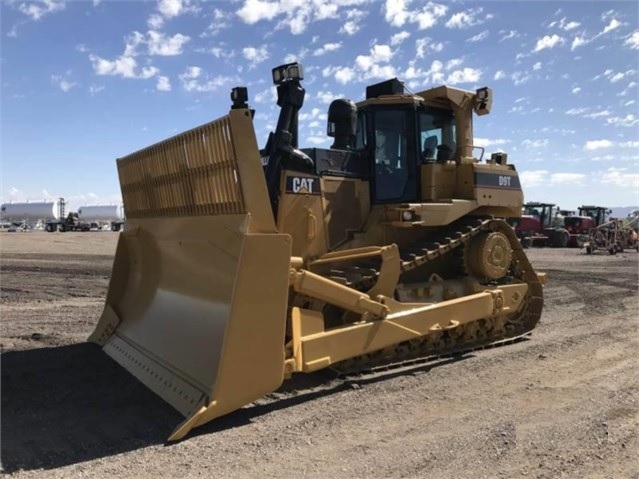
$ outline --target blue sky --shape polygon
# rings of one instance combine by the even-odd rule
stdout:
[[[336,97],[362,100],[366,85],[397,76],[413,91],[445,83],[470,90],[487,85],[495,90],[492,114],[475,120],[475,144],[489,151],[505,151],[520,173],[526,200],[555,202],[567,209],[587,202],[619,207],[639,204],[639,37],[638,2],[430,2],[402,0],[252,0],[205,2],[192,0],[122,1],[5,0],[0,3],[2,90],[1,201],[39,200],[63,195],[74,209],[84,204],[111,203],[120,200],[115,159],[172,135],[228,113],[230,87],[248,85],[258,141],[262,147],[278,113],[270,80],[271,67],[296,59],[305,66],[307,96],[300,120],[300,146],[328,146],[325,123],[328,104]]]

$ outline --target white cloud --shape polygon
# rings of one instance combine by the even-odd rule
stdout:
[[[448,9],[447,6],[431,2],[424,5],[420,5],[421,8],[410,10],[406,8],[411,1],[399,0],[387,0],[383,9],[385,15],[385,19],[391,26],[400,27],[407,23],[416,23],[419,30],[427,29],[436,25],[441,17],[445,15]]]
[[[335,73],[335,78],[339,83],[343,84],[347,84],[355,78],[355,73],[353,69],[347,67],[343,67],[338,69]]]
[[[164,23],[164,19],[161,15],[157,14],[153,14],[147,19],[147,24],[151,29],[158,30],[163,27]]]
[[[609,77],[609,79],[611,83],[615,83],[621,80],[625,77],[625,73],[623,72],[619,72]]]
[[[563,30],[569,31],[579,27],[581,24],[581,23],[573,21],[566,23],[563,28],[565,29]]]
[[[93,96],[102,91],[106,88],[105,87],[101,85],[93,85],[93,84],[89,86],[89,91],[91,95],[92,96]]]
[[[424,58],[427,54],[432,53],[437,53],[442,51],[445,45],[441,42],[434,42],[430,37],[425,37],[416,40],[415,44],[416,48],[416,58]]]
[[[168,18],[172,18],[180,15],[184,8],[182,0],[159,0],[158,5],[158,10],[164,17]]]
[[[185,72],[179,75],[179,78],[185,91],[192,92],[207,92],[216,90],[221,87],[226,86],[239,80],[237,78],[224,76],[218,76],[201,81],[202,77],[202,68],[195,66],[188,66],[185,70]]]
[[[587,112],[588,110],[588,108],[582,107],[578,108],[572,108],[566,111],[566,114],[573,116],[576,116],[581,115]]]
[[[483,23],[487,19],[492,18],[492,14],[488,14],[483,18],[478,18],[484,10],[481,8],[471,8],[471,9],[453,14],[445,24],[446,28],[457,29],[465,29]]]
[[[159,0],[157,4],[157,12],[150,15],[150,16],[147,20],[147,25],[153,30],[158,30],[164,26],[165,20],[169,20],[189,12],[197,12],[199,9],[192,0]]]
[[[510,31],[502,30],[498,33],[503,36],[500,38],[499,42],[502,42],[510,39],[515,38],[520,36],[518,32],[514,30],[508,30]]]
[[[548,139],[538,139],[534,140],[526,139],[522,141],[522,146],[525,148],[539,148],[546,147],[549,143]]]
[[[325,0],[303,1],[295,1],[283,0],[279,1],[257,0],[244,0],[243,5],[234,13],[245,23],[251,25],[264,20],[271,21],[280,16],[285,17],[275,25],[275,29],[289,28],[292,34],[296,35],[304,32],[310,23],[322,20],[339,18],[339,8],[360,4],[363,0],[343,0],[336,2]],[[352,31],[357,29],[357,18],[348,18],[354,23],[347,28]]]
[[[582,115],[584,118],[595,119],[607,116],[608,116],[612,113],[608,110],[598,110],[600,111],[596,111],[589,113],[587,113]]]
[[[70,91],[74,87],[78,84],[70,81],[64,77],[60,75],[52,75],[51,78],[52,83],[59,87],[62,91],[66,93]]]
[[[607,124],[614,125],[614,126],[631,127],[639,124],[639,119],[632,114],[629,114],[624,117],[612,117],[606,119]]]
[[[184,45],[190,40],[191,37],[178,33],[170,37],[165,36],[163,33],[152,30],[148,32],[148,52],[150,55],[169,56],[173,56],[182,54]]]
[[[449,74],[445,82],[450,85],[455,85],[461,83],[473,83],[478,82],[482,74],[481,70],[467,67],[460,70],[455,71]]]
[[[586,37],[584,33],[577,35],[573,40],[571,46],[571,52],[578,48],[594,41],[606,34],[610,32],[619,28],[623,24],[613,17],[608,23],[603,30],[589,38]],[[612,11],[608,11],[602,16],[602,20],[609,18]],[[628,42],[629,38],[628,40],[624,43]]]
[[[120,76],[124,78],[147,79],[152,77],[159,73],[159,69],[153,66],[148,65],[140,68],[137,61],[134,57],[139,55],[139,47],[143,44],[147,43],[147,51],[149,55],[170,56],[181,55],[184,44],[189,41],[189,37],[178,33],[170,38],[161,33],[152,30],[148,32],[148,37],[139,32],[135,31],[125,38],[125,49],[123,54],[113,60],[108,60],[94,54],[90,54],[89,58],[92,64],[94,72],[98,75],[107,75]]]
[[[138,55],[138,47],[145,42],[145,36],[139,32],[135,31],[128,35],[125,39],[125,50],[123,56],[130,57]]]
[[[562,19],[558,21],[554,21],[549,24],[549,28],[557,27],[566,31],[569,31],[579,27],[581,23],[574,21],[567,21],[567,17],[563,17]]]
[[[487,148],[491,146],[496,146],[503,145],[509,143],[509,140],[503,139],[496,139],[478,138],[474,138],[473,142],[473,146]]]
[[[389,45],[381,45],[375,44],[370,50],[370,55],[358,55],[355,60],[355,65],[356,69],[362,71],[362,79],[383,79],[395,76],[395,69],[390,65],[381,65],[389,62],[392,57],[393,52]]]
[[[498,70],[494,75],[493,79],[496,80],[500,80],[506,78],[506,75],[504,71],[502,70]]]
[[[280,6],[277,2],[273,2],[258,0],[246,0],[242,8],[235,12],[244,22],[250,25],[254,24],[262,20],[273,20],[280,12]]]
[[[468,42],[473,43],[482,41],[489,37],[489,30],[485,30],[467,39],[466,42]]]
[[[330,104],[333,100],[344,97],[343,96],[343,95],[332,93],[334,92],[326,91],[320,91],[316,94],[315,98],[319,101],[324,104]]]
[[[555,34],[551,35],[553,36],[547,35],[537,40],[535,47],[533,52],[538,52],[545,49],[553,48],[558,45],[562,45],[565,41],[563,38]]]
[[[195,79],[201,76],[202,70],[200,67],[196,66],[188,66],[183,74],[180,75],[180,78],[189,79]]]
[[[446,62],[445,68],[446,70],[450,70],[457,67],[462,65],[463,63],[463,58],[454,58]]]
[[[232,51],[228,51],[221,47],[211,47],[208,51],[211,55],[217,58],[230,58],[232,57],[234,52]]]
[[[608,24],[601,33],[604,34],[614,30],[621,26],[621,22],[614,18],[612,18]]]
[[[591,151],[606,148],[612,147],[613,146],[613,142],[609,140],[605,139],[603,140],[593,140],[587,141],[584,147],[584,150]]]
[[[581,87],[575,87],[572,89],[572,93],[575,94],[577,94],[582,91]]]
[[[584,38],[578,35],[574,38],[572,43],[571,46],[571,51],[574,51],[575,49],[580,47],[588,43],[588,41]]]
[[[531,77],[531,76],[521,71],[516,71],[511,74],[510,77],[514,84],[515,85],[520,85],[525,83],[529,81]]]
[[[242,53],[245,59],[246,59],[250,62],[252,67],[264,61],[269,58],[269,54],[267,49],[265,45],[258,47],[247,47],[243,48]]]
[[[410,33],[406,31],[403,31],[393,35],[392,36],[390,40],[391,46],[395,46],[400,44],[404,41],[410,37]]]
[[[351,9],[346,12],[346,22],[342,26],[339,31],[339,33],[344,33],[348,35],[352,35],[361,29],[363,19],[367,16],[367,12],[361,10],[355,9]]]
[[[632,49],[639,49],[639,31],[635,31],[629,36],[625,39],[624,44],[628,46]]]
[[[541,69],[542,67],[542,63],[540,62],[536,62],[532,67],[534,71],[537,71]]]
[[[583,185],[586,175],[579,173],[554,173],[550,175],[550,185]]]
[[[342,45],[341,42],[337,42],[339,43],[329,43],[325,44],[320,48],[316,49],[313,53],[314,56],[320,56],[332,51],[335,51],[341,48]]]
[[[352,35],[356,33],[360,28],[356,21],[347,21],[340,29],[340,33],[345,33],[348,35]]]
[[[302,121],[309,121],[325,117],[326,115],[321,109],[317,108],[313,108],[309,111],[300,113],[299,116],[299,120]]]
[[[347,84],[352,81],[355,77],[355,70],[349,67],[345,67],[341,66],[339,67],[327,66],[322,71],[322,75],[325,77],[333,76],[340,84]]]
[[[621,142],[617,145],[620,147],[625,148],[639,148],[639,141],[627,141],[625,142]]]
[[[159,91],[171,91],[171,86],[169,78],[165,76],[158,76],[156,85],[156,89]]]
[[[256,103],[275,103],[277,99],[277,92],[274,86],[267,89],[257,93],[254,97]]]
[[[617,158],[615,155],[607,154],[608,155],[597,156],[590,158],[592,162],[593,161],[611,161]]]
[[[137,62],[133,57],[123,55],[112,61],[107,60],[90,53],[89,58],[92,64],[94,72],[98,75],[103,75],[120,76],[124,78],[141,79],[147,79],[156,75],[159,71],[155,66],[145,66],[139,70]]]
[[[200,36],[201,37],[213,36],[218,34],[222,30],[230,27],[231,26],[229,13],[217,8],[214,8],[211,15],[212,19],[211,22],[206,29]]]
[[[548,170],[529,170],[527,171],[522,171],[519,176],[521,183],[524,188],[540,186],[547,184]]]
[[[44,0],[40,2],[29,2],[21,3],[18,7],[19,11],[31,18],[31,20],[37,21],[49,14],[64,10],[66,6],[66,0]]]
[[[639,173],[635,172],[629,172],[627,168],[610,167],[607,170],[596,175],[596,177],[601,178],[601,182],[604,184],[613,185],[617,187],[639,189]]]

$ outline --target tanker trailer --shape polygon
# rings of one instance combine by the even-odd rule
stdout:
[[[89,205],[81,206],[78,210],[79,219],[84,222],[103,224],[109,224],[112,231],[119,232],[125,221],[123,203],[114,205]]]
[[[46,231],[54,231],[61,220],[65,217],[66,209],[66,201],[61,197],[54,200],[15,202],[3,203],[0,207],[0,214],[2,219],[11,223],[16,226],[29,225],[34,224],[39,221],[45,224]]]

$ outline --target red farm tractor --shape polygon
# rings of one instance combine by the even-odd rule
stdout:
[[[564,217],[561,213],[559,208],[555,204],[536,202],[528,202],[523,206],[522,217],[509,220],[521,242],[524,248],[535,246],[567,247],[570,240],[570,234],[564,227]]]

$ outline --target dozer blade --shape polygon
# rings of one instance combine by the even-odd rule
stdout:
[[[290,236],[277,233],[271,209],[250,114],[243,110],[234,110],[227,116],[118,160],[118,170],[127,220],[125,230],[120,235],[104,312],[89,340],[100,344],[109,355],[185,416],[186,420],[176,428],[169,439],[180,439],[193,427],[232,411],[278,388],[283,380],[285,331],[291,249]]]

